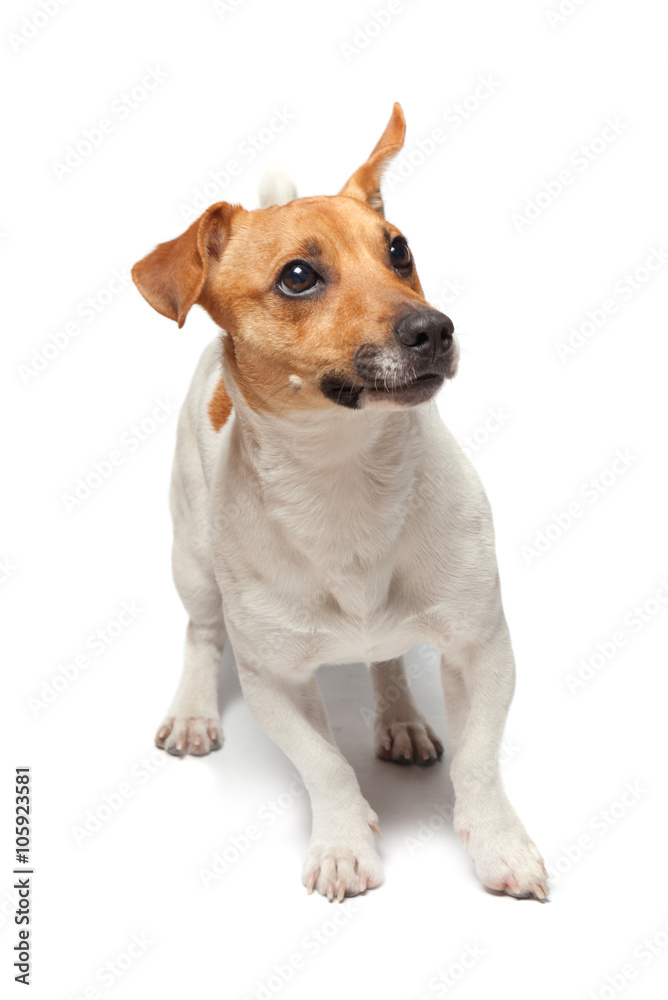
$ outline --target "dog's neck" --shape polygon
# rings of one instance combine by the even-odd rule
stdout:
[[[275,467],[277,460],[286,465],[306,466],[313,470],[344,466],[372,469],[378,459],[387,458],[386,451],[390,450],[396,459],[405,453],[407,444],[416,431],[416,412],[411,408],[382,409],[376,408],[354,410],[334,405],[312,410],[292,410],[276,414],[260,407],[254,409],[247,403],[226,365],[225,384],[236,415],[240,443],[248,460],[261,473],[264,468]]]
[[[255,477],[269,516],[280,521],[301,549],[318,561],[320,557],[341,566],[354,553],[355,557],[371,563],[379,559],[398,536],[410,505],[421,457],[420,415],[412,408],[352,410],[337,406],[310,411],[295,411],[278,415],[251,409],[226,370],[225,383],[235,411],[232,445]]]

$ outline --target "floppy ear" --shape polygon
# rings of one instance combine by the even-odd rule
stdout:
[[[213,261],[219,260],[229,236],[232,217],[241,207],[224,202],[211,205],[179,238],[158,245],[155,249],[132,268],[132,277],[140,292],[153,308],[166,317],[177,321],[180,329],[192,305],[197,302],[204,286],[209,267]]]
[[[405,134],[405,118],[400,104],[395,102],[389,122],[367,161],[350,177],[340,192],[341,195],[352,197],[365,202],[382,216],[385,212],[380,189],[380,183],[382,174],[390,159],[394,157],[403,146]]]

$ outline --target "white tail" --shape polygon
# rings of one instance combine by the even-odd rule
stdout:
[[[260,208],[266,208],[272,205],[283,205],[297,198],[296,184],[283,168],[273,165],[265,170],[260,181],[259,188]]]

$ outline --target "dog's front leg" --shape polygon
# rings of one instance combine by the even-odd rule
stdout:
[[[375,847],[374,832],[379,832],[377,815],[362,796],[355,773],[336,745],[315,676],[311,674],[302,679],[284,678],[265,668],[261,671],[237,656],[240,680],[246,701],[261,726],[286,754],[298,769],[310,795],[313,812],[312,839],[301,878],[310,893],[315,888],[330,899],[352,896],[378,885],[382,880],[382,866]]]
[[[479,878],[486,887],[520,897],[533,896],[541,900],[547,899],[547,874],[540,854],[506,796],[499,771],[498,757],[506,719],[514,689],[515,671],[514,659],[505,618],[501,612],[494,634],[477,643],[468,645],[456,654],[445,654],[442,658],[442,676],[450,734],[454,752],[451,774],[455,792],[454,826],[473,860]]]

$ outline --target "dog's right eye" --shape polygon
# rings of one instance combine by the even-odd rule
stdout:
[[[308,291],[315,287],[320,279],[320,277],[315,270],[303,261],[292,261],[283,270],[279,278],[278,285],[281,291],[288,295],[298,295]]]

